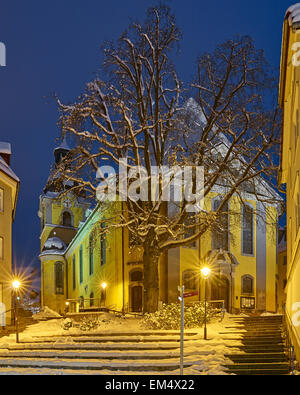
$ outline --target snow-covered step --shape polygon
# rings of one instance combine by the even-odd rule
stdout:
[[[142,351],[120,352],[122,351],[108,352],[89,351],[75,350],[76,351],[60,350],[51,351],[47,350],[14,350],[16,351],[8,350],[2,350],[0,353],[0,358],[15,358],[19,359],[30,358],[48,358],[85,359],[101,359],[105,360],[120,359],[124,360],[133,359],[131,360],[145,359],[149,360],[154,359],[162,359],[179,358],[180,356],[179,351],[163,352],[159,351],[155,352],[147,352],[146,354]],[[195,352],[186,352],[184,357],[187,357],[195,355]]]
[[[149,351],[154,350],[172,350],[179,349],[179,344],[177,343],[162,344],[158,343],[150,343],[146,344],[140,343],[135,344],[133,343],[114,343],[110,344],[106,343],[102,345],[93,343],[65,343],[58,342],[56,343],[28,343],[8,344],[0,345],[0,351],[4,349],[13,350],[84,350],[107,351],[111,351],[120,350],[124,351],[137,350]]]
[[[57,369],[68,369],[79,370],[83,369],[90,370],[96,370],[123,371],[133,371],[138,372],[175,370],[180,368],[179,361],[147,361],[137,362],[133,361],[119,362],[110,362],[98,360],[89,360],[89,361],[78,359],[76,361],[64,359],[58,359],[54,360],[45,358],[43,359],[32,358],[28,359],[22,359],[0,358],[0,368],[30,368],[34,369],[38,368]],[[188,367],[199,364],[199,361],[184,362],[184,367]]]
[[[109,337],[95,336],[72,336],[72,340],[75,342],[87,342],[91,343],[95,342],[99,343],[116,342],[137,343],[141,342],[145,343],[152,342],[180,342],[180,338],[176,336],[167,336],[163,337],[153,336],[113,336]],[[34,343],[43,342],[41,343],[50,342],[55,342],[62,337],[58,336],[56,337],[34,337],[30,339],[30,343]],[[189,338],[185,338],[185,341],[188,342],[202,339],[202,336],[197,335]],[[25,343],[26,338],[21,340]]]

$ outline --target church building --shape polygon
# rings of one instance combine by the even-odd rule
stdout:
[[[48,185],[40,199],[39,215],[41,220],[41,251],[40,255],[42,279],[41,283],[42,305],[59,312],[93,311],[100,308],[105,308],[121,312],[143,312],[143,277],[142,246],[132,245],[127,229],[116,228],[105,235],[97,231],[100,223],[105,227],[105,219],[107,214],[99,203],[92,206],[85,196],[77,196],[72,192],[66,192],[62,195]],[[274,204],[263,205],[250,190],[244,194],[245,201],[242,205],[237,196],[233,196],[228,204],[228,212],[238,213],[233,216],[227,215],[223,224],[226,230],[221,238],[209,230],[201,239],[191,245],[170,250],[159,259],[159,304],[178,302],[178,285],[185,285],[186,303],[190,303],[204,300],[204,281],[200,275],[200,269],[206,262],[212,269],[212,274],[207,284],[208,301],[224,301],[225,308],[232,313],[242,311],[276,312],[277,308],[276,294],[277,268],[277,221],[281,209]],[[221,191],[214,190],[205,199],[205,210],[217,210]],[[56,165],[68,153],[69,149],[65,142],[54,151]],[[272,188],[262,183],[265,194],[277,194]]]

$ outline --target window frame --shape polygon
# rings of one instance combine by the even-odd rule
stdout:
[[[222,248],[222,250],[230,252],[230,214],[229,216],[230,209],[230,205],[229,201],[226,203],[227,207],[227,249]],[[216,250],[220,249],[220,247],[216,248],[215,237],[216,232],[213,230],[211,230],[211,246],[212,250]],[[215,203],[215,202],[219,202],[219,206],[221,204],[222,200],[223,199],[219,196],[215,196],[211,201],[211,206],[212,212],[213,212],[217,211],[214,209]],[[224,208],[224,210],[226,214],[226,210]]]
[[[72,279],[73,285],[72,283],[73,287],[73,290],[76,290],[76,257],[74,253],[72,260],[72,267],[73,275]]]
[[[58,295],[64,295],[64,270],[63,263],[58,261],[54,263],[55,277],[55,294]],[[59,278],[59,274],[60,276],[62,278]],[[58,268],[60,268],[59,272],[58,269]],[[59,286],[60,285],[62,286]]]
[[[247,202],[242,205],[241,214],[241,255],[244,256],[254,257],[255,255],[255,211],[253,205]],[[245,206],[246,206],[251,209],[252,215],[252,225],[251,229],[252,237],[252,253],[248,253],[244,251],[244,214]]]
[[[244,295],[254,295],[254,277],[248,274],[246,274],[241,277],[241,294]],[[250,279],[251,281],[251,286],[252,284],[251,290],[250,292],[246,290],[245,291],[244,284],[244,280],[247,280],[245,279]]]
[[[105,265],[106,261],[106,242],[107,242],[106,238],[106,234],[101,234],[100,237],[100,265],[101,267]],[[102,230],[103,229],[107,226],[105,225],[107,224],[103,223],[102,222],[100,226]]]
[[[83,282],[83,251],[82,244],[79,249],[79,283],[82,284]]]

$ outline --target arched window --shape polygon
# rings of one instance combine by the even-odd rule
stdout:
[[[242,278],[242,293],[245,294],[253,294],[253,277],[249,275],[244,275]]]
[[[62,225],[65,226],[69,227],[73,226],[72,223],[72,218],[71,214],[67,211],[64,211],[62,215]]]
[[[139,282],[143,281],[143,272],[141,270],[137,269],[138,270],[132,270],[130,273],[130,281],[134,282],[135,281]]]
[[[223,207],[221,211],[222,211],[218,219],[217,219],[216,223],[212,232],[212,249],[222,249],[228,251],[229,249],[229,216],[228,214],[229,210],[229,206],[227,202]],[[220,198],[215,198],[212,203],[212,207],[213,211],[217,211],[222,201]]]
[[[58,294],[64,294],[64,284],[63,267],[63,263],[59,262],[56,262],[55,265],[55,293]]]
[[[254,212],[253,208],[249,205],[247,204],[242,207],[242,253],[248,255],[253,255],[254,251]]]

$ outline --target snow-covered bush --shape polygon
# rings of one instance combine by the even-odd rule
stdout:
[[[73,325],[73,323],[71,319],[70,318],[66,318],[62,323],[62,328],[65,330],[69,330]]]
[[[99,326],[99,321],[97,317],[84,317],[81,321],[79,327],[79,329],[83,331],[87,331],[95,329]]]
[[[154,313],[149,313],[144,315],[142,322],[143,326],[150,329],[164,329],[168,330],[175,329],[180,329],[181,317],[181,308],[180,303],[174,303],[170,304],[163,304],[162,309]],[[203,325],[205,317],[205,309],[204,302],[200,302],[189,306],[185,306],[184,313],[184,320],[185,328],[191,328],[200,327]],[[218,313],[219,310],[213,309],[207,304],[207,323],[214,316]]]

